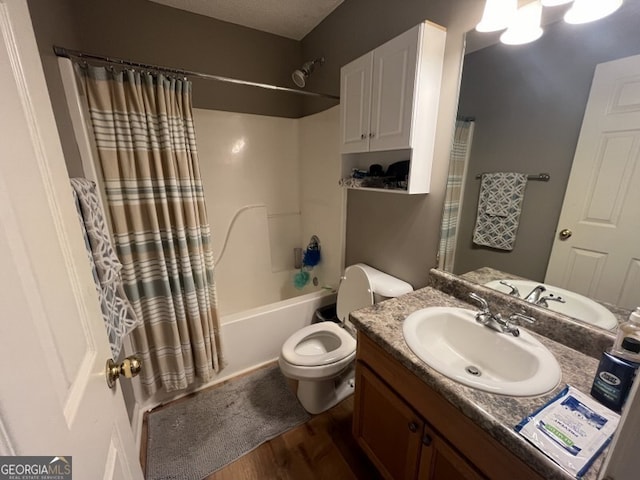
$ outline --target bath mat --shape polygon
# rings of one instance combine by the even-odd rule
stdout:
[[[146,480],[200,480],[256,448],[263,443],[310,419],[309,414],[303,409],[278,368],[270,367],[204,392],[200,392],[193,397],[149,414],[146,475]]]

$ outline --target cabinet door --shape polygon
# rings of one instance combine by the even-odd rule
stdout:
[[[486,477],[481,474],[463,457],[456,451],[444,440],[440,437],[426,425],[423,434],[419,474],[418,480],[486,480]]]
[[[341,72],[341,153],[365,152],[369,150],[370,114],[371,110],[371,87],[373,56],[373,51],[342,67]]]
[[[379,47],[374,52],[373,67],[372,108],[369,150],[374,151],[410,148],[411,125],[413,110],[413,102],[416,79],[417,48],[420,31],[423,25],[419,25]]]
[[[424,424],[421,418],[382,381],[374,373],[361,363],[356,364],[356,385],[353,430],[356,440],[378,469],[384,478],[395,480],[416,479]]]

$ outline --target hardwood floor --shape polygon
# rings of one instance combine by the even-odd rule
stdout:
[[[313,416],[309,421],[265,443],[227,466],[208,476],[204,480],[258,480],[376,480],[381,478],[377,471],[356,443],[351,433],[351,424],[353,413],[353,396],[350,396],[335,407],[321,414]],[[140,460],[144,470],[146,465],[147,419],[145,414]],[[187,401],[196,393],[177,401]]]
[[[257,448],[226,467],[208,476],[206,480],[272,479],[287,480],[373,480],[381,478],[377,471],[357,445],[351,433],[351,423],[353,408],[353,395],[330,410],[315,416],[308,422],[287,432]]]

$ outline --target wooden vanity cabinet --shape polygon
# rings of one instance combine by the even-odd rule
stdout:
[[[354,435],[359,444],[385,478],[391,479],[422,480],[478,480],[486,478],[476,472],[474,468],[431,429],[419,415],[363,363],[358,362],[356,368],[356,393],[353,429]]]
[[[353,427],[354,437],[362,449],[376,466],[384,478],[396,480],[478,480],[482,479],[511,480],[543,480],[540,476],[483,430],[366,336],[359,332],[356,371],[356,382]]]

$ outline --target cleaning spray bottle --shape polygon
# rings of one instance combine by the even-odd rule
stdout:
[[[626,400],[640,365],[640,307],[637,307],[630,315],[627,321],[619,325],[617,336],[613,346],[610,350],[603,353],[592,387],[591,395],[604,405],[615,411],[620,412]]]

